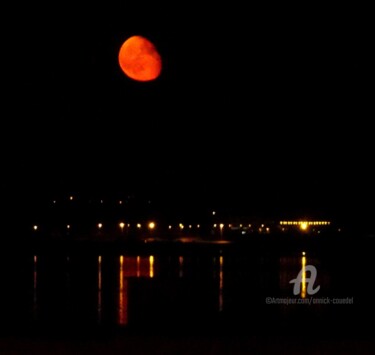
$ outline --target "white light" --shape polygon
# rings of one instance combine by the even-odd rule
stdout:
[[[103,226],[103,224],[102,223],[98,223],[98,227],[100,230]]]
[[[35,231],[39,228],[38,227],[37,225],[34,225],[33,228]]]
[[[155,228],[155,226],[156,226],[154,222],[150,222],[148,225],[149,229],[151,229],[151,230]]]

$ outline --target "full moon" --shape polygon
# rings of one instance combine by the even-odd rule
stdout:
[[[119,50],[118,58],[120,67],[125,74],[130,78],[137,81],[150,81],[159,77],[161,71],[162,65],[161,57],[154,44],[146,38],[141,36],[132,36],[124,41]]]

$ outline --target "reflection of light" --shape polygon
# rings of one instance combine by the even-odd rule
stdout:
[[[150,268],[149,272],[150,278],[153,278],[154,276],[154,256],[150,255],[149,260]]]
[[[183,277],[183,266],[184,260],[183,256],[179,256],[179,276],[180,278]]]
[[[222,311],[223,309],[223,263],[224,261],[223,256],[220,256],[219,259],[219,311]]]
[[[102,272],[101,267],[102,257],[100,256],[98,256],[98,304],[97,308],[98,316],[98,320],[99,324],[101,322],[102,310]]]
[[[127,323],[127,281],[124,277],[124,258],[121,254],[120,258],[120,262],[119,281],[119,297],[118,318],[118,323],[121,325],[126,325]]]
[[[33,304],[34,318],[38,317],[37,316],[37,264],[38,258],[35,254],[34,258],[34,262],[33,281]]]
[[[301,289],[301,298],[305,298],[306,296],[306,258],[304,255],[302,258],[302,272]]]
[[[151,229],[151,230],[155,228],[155,223],[154,222],[150,222],[148,225],[149,229]]]
[[[136,276],[139,277],[140,277],[140,256],[137,256],[136,261],[137,267]]]
[[[102,257],[100,254],[98,257],[98,290],[101,290],[102,288]]]

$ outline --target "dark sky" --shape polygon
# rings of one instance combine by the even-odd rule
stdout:
[[[62,190],[111,193],[124,192],[145,194],[168,203],[206,204],[241,209],[255,213],[259,211],[274,213],[292,211],[305,215],[311,213],[325,213],[371,217],[374,194],[373,153],[373,111],[371,47],[373,43],[367,9],[307,5],[298,7],[237,5],[230,3],[205,5],[188,2],[174,4],[155,2],[151,5],[143,2],[115,4],[104,2],[85,6],[54,1],[48,5],[17,5],[6,14],[9,23],[3,33],[3,64],[2,146],[3,166],[1,189],[9,196],[27,195],[32,199]],[[117,55],[122,41],[134,34],[146,36],[155,44],[163,58],[163,68],[161,77],[151,83],[137,83],[125,77],[118,66]]]

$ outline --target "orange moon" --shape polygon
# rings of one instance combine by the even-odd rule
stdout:
[[[161,56],[153,43],[143,36],[133,36],[124,41],[119,50],[118,59],[120,67],[125,74],[131,79],[144,82],[153,80],[159,77],[162,66]]]

